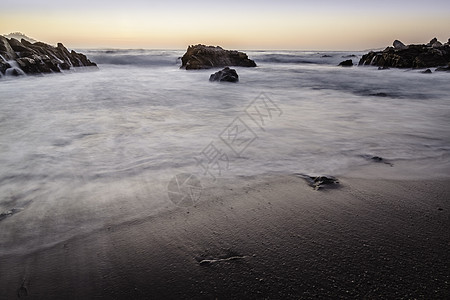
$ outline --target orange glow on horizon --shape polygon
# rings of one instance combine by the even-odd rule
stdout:
[[[362,50],[389,46],[395,38],[407,43],[425,43],[435,36],[443,42],[448,40],[446,28],[450,28],[450,19],[434,16],[429,19],[409,17],[401,22],[387,16],[369,20],[363,16],[348,16],[344,18],[332,15],[310,16],[300,16],[296,14],[260,14],[252,16],[237,15],[232,24],[217,22],[218,16],[207,16],[197,23],[184,15],[158,16],[150,16],[146,13],[129,15],[124,13],[116,12],[103,17],[93,13],[84,15],[80,19],[77,15],[48,14],[44,17],[30,13],[10,13],[0,18],[1,34],[19,31],[31,37],[50,44],[61,42],[71,48],[162,48],[185,49],[187,45],[201,43],[239,49],[287,49],[310,50]],[[418,18],[422,19],[423,27],[416,24]]]

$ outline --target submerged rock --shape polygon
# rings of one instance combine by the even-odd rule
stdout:
[[[215,73],[210,75],[209,81],[217,81],[221,82],[223,81],[228,82],[232,82],[234,83],[239,81],[239,77],[235,69],[231,69],[228,67],[225,68]]]
[[[248,58],[247,54],[238,51],[230,50],[225,50],[218,46],[207,46],[198,44],[200,45],[189,46],[186,52],[181,59],[182,60],[182,64],[181,68],[185,68],[186,70],[201,69],[207,69],[217,67],[235,66],[248,67],[256,67],[256,63],[252,60]]]
[[[14,38],[7,39],[6,37],[0,35],[0,72],[4,75],[36,74],[58,72],[62,70],[67,70],[72,67],[91,66],[97,66],[92,62],[83,54],[73,51],[69,52],[60,42],[56,47],[40,42],[31,43],[30,41],[23,39],[20,41]]]
[[[426,74],[430,74],[433,72],[429,69],[427,69],[423,71],[420,73]]]
[[[340,62],[338,66],[346,67],[350,67],[353,66],[353,61],[351,60],[347,60]]]
[[[417,45],[413,44],[406,46],[398,40],[394,41],[394,47],[388,47],[382,51],[370,52],[364,55],[359,61],[359,65],[365,65],[378,66],[383,68],[387,67],[404,68],[426,68],[444,66],[450,63],[450,44],[445,44],[443,45],[435,38],[425,45]]]

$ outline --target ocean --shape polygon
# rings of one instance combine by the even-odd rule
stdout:
[[[90,49],[79,50],[99,65],[99,69],[80,68],[58,74],[0,78],[0,254],[27,252],[51,246],[74,236],[106,228],[115,224],[143,218],[176,208],[193,209],[196,201],[208,201],[201,198],[201,188],[219,184],[221,178],[237,178],[269,173],[345,176],[372,165],[392,173],[393,178],[448,178],[450,174],[450,74],[443,72],[422,75],[421,70],[378,70],[374,67],[336,67],[339,62],[351,58],[356,65],[364,52],[245,51],[258,64],[256,68],[236,68],[240,80],[238,84],[209,82],[209,76],[218,70],[185,71],[179,68],[184,50],[144,50]],[[182,184],[181,180],[191,184],[189,203],[182,203],[185,190],[177,190]]]

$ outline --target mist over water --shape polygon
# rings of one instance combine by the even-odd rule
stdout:
[[[353,169],[375,163],[368,158],[378,156],[390,161],[402,179],[415,174],[419,178],[450,177],[450,75],[445,73],[422,74],[417,70],[378,70],[370,67],[336,68],[341,60],[350,59],[357,63],[362,53],[330,52],[283,52],[255,51],[246,53],[259,64],[257,68],[236,68],[240,78],[239,84],[212,83],[207,80],[216,70],[185,71],[179,69],[184,51],[116,50],[83,50],[91,59],[99,64],[99,70],[84,68],[58,74],[17,78],[3,77],[0,81],[0,253],[27,251],[51,245],[73,236],[122,222],[152,215],[175,207],[167,195],[167,185],[171,178],[180,173],[192,173],[199,177],[205,186],[214,184],[213,178],[197,163],[212,144],[228,156],[227,166],[216,177],[232,177],[270,172],[342,175]],[[254,138],[238,156],[221,138],[237,116],[248,127]],[[246,110],[261,93],[279,108],[262,128],[246,114]],[[401,172],[404,165],[418,172]],[[358,57],[344,57],[353,54]]]

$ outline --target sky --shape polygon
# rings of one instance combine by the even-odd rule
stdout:
[[[0,15],[0,34],[7,34],[11,32],[21,32],[35,39],[51,44],[61,42],[69,48],[116,48],[185,49],[188,45],[197,44],[220,45],[227,48],[240,49],[286,49],[309,50],[361,50],[383,48],[391,44],[397,38],[406,44],[415,43],[426,43],[434,37],[445,43],[450,37],[450,0],[406,1],[384,0],[371,1],[356,0],[309,0],[254,1],[236,0],[217,1],[193,0],[178,1],[172,0],[157,1],[147,0],[81,0],[73,1],[39,0],[2,0]]]

